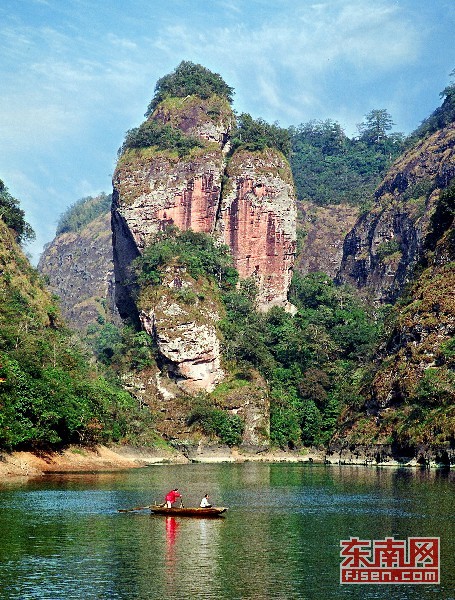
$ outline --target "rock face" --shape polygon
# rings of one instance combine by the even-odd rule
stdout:
[[[393,308],[389,336],[377,357],[373,379],[364,390],[366,401],[361,413],[350,410],[346,413],[337,438],[343,441],[345,447],[364,443],[391,444],[392,451],[407,451],[410,457],[420,457],[422,464],[427,464],[433,460],[447,465],[454,464],[455,414],[454,338],[455,332],[455,272],[453,268],[455,257],[455,234],[452,211],[451,221],[435,244],[429,243],[433,229],[425,240],[422,257],[418,265],[420,273],[406,293],[406,298]],[[455,186],[452,190],[452,204],[455,198]]]
[[[196,393],[200,390],[211,392],[224,375],[220,365],[220,342],[217,334],[216,323],[219,318],[219,306],[211,296],[208,281],[202,291],[203,283],[197,282],[179,268],[169,268],[157,294],[153,301],[149,298],[142,298],[139,304],[143,306],[139,316],[143,329],[155,339],[161,358],[162,366],[182,390],[190,394]],[[173,393],[168,390],[168,395]]]
[[[337,279],[341,282],[348,282],[360,288],[366,289],[376,303],[389,303],[395,301],[409,280],[414,268],[422,253],[423,241],[428,230],[429,218],[441,191],[446,187],[455,173],[455,125],[452,124],[423,140],[403,155],[393,166],[376,193],[376,203],[371,211],[361,216],[352,230],[345,239],[342,264]]]
[[[218,226],[224,241],[231,249],[237,270],[242,279],[254,277],[259,291],[258,304],[260,309],[265,310],[275,305],[287,307],[287,293],[291,280],[296,248],[296,206],[292,176],[289,165],[282,155],[276,151],[270,149],[261,152],[238,151],[233,155],[226,172],[230,180],[224,189]]]
[[[75,330],[84,331],[89,324],[96,323],[99,318],[115,322],[120,321],[114,298],[114,272],[112,242],[112,235],[110,225],[110,216],[107,212],[86,225],[81,231],[65,233],[58,236],[45,248],[38,265],[38,270],[48,278],[50,290],[60,297],[60,303],[63,317]]]
[[[199,145],[180,157],[176,152],[149,147],[126,150],[120,158],[113,179],[113,199],[112,216],[116,301],[121,316],[139,322],[155,339],[168,372],[186,392],[211,389],[222,376],[220,365],[220,347],[215,328],[221,308],[214,305],[208,308],[200,304],[201,315],[189,317],[184,303],[165,295],[138,308],[135,298],[137,292],[132,285],[131,263],[140,254],[158,232],[171,225],[181,229],[210,234],[230,247],[241,278],[255,277],[259,292],[259,308],[265,310],[277,304],[288,309],[287,292],[291,279],[295,253],[296,209],[292,175],[286,159],[277,151],[269,149],[255,152],[237,151],[228,159],[230,130],[235,119],[228,102],[214,96],[205,100],[192,96],[184,98],[168,98],[159,104],[149,118],[149,122],[172,126],[185,134],[199,140]]]
[[[351,240],[370,240],[367,248],[374,249],[374,239],[392,240],[399,236],[399,249],[381,263],[389,270],[383,273],[377,258],[378,248],[364,259],[375,267],[374,272],[363,271],[361,279],[353,279],[359,284],[372,286],[376,300],[387,301],[399,294],[408,278],[412,278],[404,294],[393,308],[389,317],[387,337],[376,358],[371,379],[362,391],[366,401],[360,414],[352,409],[346,412],[338,437],[348,445],[367,443],[391,444],[392,449],[406,449],[410,456],[420,456],[423,464],[427,464],[435,453],[443,464],[452,463],[455,434],[455,378],[454,374],[455,296],[455,231],[454,227],[455,199],[454,126],[435,133],[405,154],[385,180],[378,193],[383,205],[361,219],[354,230]],[[409,188],[414,195],[405,196]]]
[[[113,179],[113,194],[112,223],[117,306],[123,318],[127,317],[137,320],[138,316],[133,298],[134,292],[127,283],[131,278],[131,263],[143,250],[153,235],[172,224],[183,230],[191,229],[196,232],[213,233],[221,190],[221,182],[224,170],[226,145],[233,119],[233,115],[228,103],[215,97],[205,100],[191,96],[186,98],[167,100],[159,104],[149,120],[156,123],[169,124],[180,129],[186,134],[190,134],[203,141],[203,147],[193,149],[187,156],[180,158],[175,151],[160,151],[153,147],[127,150],[119,160]],[[216,120],[209,116],[213,111],[217,114]]]
[[[358,207],[347,205],[335,205],[319,206],[309,202],[299,202],[298,207],[298,222],[305,237],[296,257],[296,269],[304,275],[314,272],[320,271],[324,272],[334,279],[340,268],[343,256],[343,245],[346,235],[354,227],[359,211]]]
[[[176,162],[174,158],[165,155],[149,156],[145,153],[131,152],[121,160],[114,177],[115,210],[124,220],[138,250],[142,250],[152,236],[169,225],[174,225],[183,230],[191,229],[198,232],[213,233],[215,226],[215,220],[218,207],[224,163],[224,159],[221,149],[212,147],[204,153],[189,160],[181,160]]]
[[[163,153],[150,154],[146,152],[131,151],[119,161],[113,181],[114,186],[112,220],[114,259],[116,282],[115,289],[117,306],[122,317],[137,319],[134,302],[131,298],[133,292],[125,282],[131,280],[130,264],[143,250],[153,235],[170,225],[174,225],[183,230],[191,229],[196,232],[213,233],[221,186],[224,159],[221,147],[212,143],[205,151],[187,160],[177,160],[174,156]]]

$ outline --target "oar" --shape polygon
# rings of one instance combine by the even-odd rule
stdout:
[[[149,509],[153,507],[150,506],[141,506],[132,508],[128,509],[118,509],[118,512],[131,512],[145,509]]]

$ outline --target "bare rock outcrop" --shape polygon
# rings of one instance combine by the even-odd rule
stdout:
[[[193,394],[203,390],[208,392],[212,391],[217,383],[222,380],[224,373],[220,365],[220,343],[215,323],[219,320],[219,307],[210,291],[209,283],[197,282],[180,268],[176,271],[170,267],[158,291],[153,296],[146,293],[139,303],[143,307],[139,315],[143,329],[155,339],[160,355],[162,370],[168,376],[186,393]],[[165,378],[161,378],[159,384],[166,389]],[[201,285],[205,287],[203,294]],[[168,390],[168,395],[173,393]],[[166,396],[166,391],[161,393]]]
[[[190,310],[181,293],[188,292],[195,284],[186,279],[179,295],[172,288],[172,278],[163,287],[164,292],[158,300],[142,295],[138,306],[132,266],[133,260],[141,254],[157,233],[170,226],[209,234],[229,246],[241,278],[254,277],[259,291],[259,308],[265,310],[276,305],[292,309],[287,300],[295,254],[296,206],[292,175],[288,162],[280,152],[269,148],[255,152],[238,150],[228,158],[230,132],[234,122],[234,115],[227,101],[216,96],[203,100],[195,96],[183,98],[167,98],[158,104],[146,123],[168,126],[199,142],[180,156],[175,150],[151,146],[125,149],[119,159],[113,178],[112,226],[114,254],[116,302],[121,316],[139,323],[156,341],[164,371],[172,377],[185,392],[192,393],[202,389],[211,390],[223,376],[220,364],[220,345],[216,330],[221,308],[214,303],[211,307],[197,299],[197,290],[192,294],[196,299]]]
[[[423,242],[428,230],[429,220],[440,193],[449,183],[455,174],[455,123],[424,139],[401,156],[394,164],[376,193],[376,202],[371,211],[362,215],[345,239],[342,264],[337,278],[339,282],[347,282],[366,290],[376,303],[393,303],[410,279],[414,268],[422,253]]]
[[[241,278],[255,278],[259,292],[258,303],[259,309],[266,310],[272,306],[276,305],[288,308],[287,293],[291,281],[295,255],[296,237],[296,204],[294,188],[290,167],[282,154],[272,148],[261,152],[239,151],[234,154],[227,167],[228,182],[224,189],[218,226],[224,241],[230,248],[234,258],[234,262]]]
[[[219,200],[224,163],[224,156],[220,148],[212,143],[205,151],[186,159],[176,160],[173,156],[157,153],[151,156],[141,151],[130,151],[120,159],[114,177],[114,209],[126,222],[130,233],[138,250],[142,250],[153,235],[170,225],[174,225],[182,230],[191,229],[196,232],[213,233]]]
[[[119,159],[113,178],[112,226],[114,255],[116,302],[122,317],[138,321],[138,314],[134,300],[134,290],[131,286],[131,263],[140,254],[154,235],[171,224],[182,230],[191,229],[196,232],[214,233],[225,163],[225,149],[234,114],[222,99],[211,98],[204,100],[192,96],[184,99],[168,99],[157,106],[148,121],[179,127],[185,134],[190,134],[202,140],[202,147],[196,147],[180,158],[177,152],[170,150],[160,150],[154,147],[127,149]],[[211,116],[214,111],[216,118]]]
[[[47,278],[50,290],[59,297],[63,317],[76,330],[84,332],[88,325],[95,323],[100,319],[116,322],[120,321],[114,298],[114,271],[110,215],[108,211],[90,222],[78,232],[69,232],[60,234],[45,248],[38,265],[38,270]]]

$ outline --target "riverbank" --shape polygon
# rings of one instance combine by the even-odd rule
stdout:
[[[126,446],[114,447],[99,446],[95,448],[72,446],[60,452],[24,452],[0,453],[0,478],[17,477],[33,477],[54,473],[98,472],[124,470],[159,464],[211,463],[272,462],[305,463],[340,465],[356,465],[402,467],[427,467],[438,468],[449,466],[435,460],[424,462],[418,458],[395,457],[365,452],[338,451],[329,453],[325,450],[311,449],[292,451],[253,449],[241,449],[212,445],[207,446],[197,445],[192,447],[183,447],[181,451],[170,448],[138,448]]]
[[[109,448],[101,445],[94,448],[83,448],[75,445],[59,452],[16,452],[0,454],[0,478],[11,476],[15,477],[20,476],[30,477],[53,473],[90,472],[123,470],[142,467],[149,464],[168,462],[187,462],[179,459],[179,453],[160,451],[152,449],[142,450],[120,451],[116,448]]]
[[[212,446],[203,448],[187,449],[183,452],[171,449],[151,448],[138,448],[125,446],[115,447],[98,446],[94,448],[72,446],[62,451],[56,452],[22,452],[0,453],[0,478],[21,476],[31,477],[55,473],[95,472],[124,470],[159,464],[182,464],[196,462],[210,463],[258,461],[265,462],[324,462],[322,455],[311,454],[305,455],[289,452],[242,452],[226,447]]]

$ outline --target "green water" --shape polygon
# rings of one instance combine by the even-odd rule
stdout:
[[[352,599],[455,599],[455,472],[378,469],[363,467],[339,467],[315,465],[245,463],[237,465],[165,465],[119,473],[43,477],[32,481],[0,483],[0,598],[25,600],[92,599],[152,600],[157,599]],[[392,536],[399,540],[414,536],[441,537],[441,585],[339,585],[340,540],[351,536],[374,540]],[[164,492],[179,486],[186,506],[195,505],[207,491],[214,504],[230,507],[226,518],[211,520],[150,516],[149,512],[119,513],[116,509],[138,506],[162,500]]]

